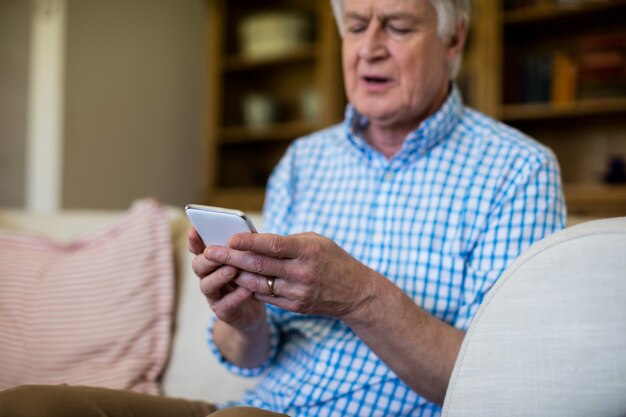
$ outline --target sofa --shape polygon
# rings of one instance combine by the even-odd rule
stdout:
[[[626,416],[626,217],[590,221],[569,227],[533,245],[510,265],[485,297],[466,334],[449,383],[442,415],[446,417],[555,416],[583,417],[590,416],[617,417]]]
[[[97,378],[98,364],[89,366],[76,380],[74,372],[67,377],[70,383],[110,386],[114,388],[131,388],[137,391],[193,399],[202,399],[212,402],[224,402],[239,398],[244,390],[257,382],[253,379],[238,377],[227,372],[209,350],[205,342],[206,328],[211,312],[198,287],[198,280],[191,268],[192,255],[187,250],[186,234],[189,224],[182,207],[159,207],[166,220],[172,258],[173,283],[171,299],[164,304],[171,304],[171,319],[164,321],[168,328],[159,330],[159,338],[166,339],[160,351],[151,346],[149,355],[159,356],[150,364],[122,364],[125,368],[134,369],[143,379],[154,380],[154,384],[137,384],[133,375],[103,381]],[[138,224],[137,217],[149,220],[157,203],[146,201],[137,201],[130,210],[67,210],[50,214],[30,213],[22,210],[0,209],[0,240],[4,238],[7,246],[0,248],[2,254],[16,258],[15,254],[8,254],[19,244],[5,240],[25,237],[36,242],[52,240],[52,245],[61,244],[65,256],[72,262],[79,252],[85,252],[88,245],[93,243],[99,253],[107,252],[109,246],[114,250],[121,245],[123,231],[114,229],[119,226],[130,227],[120,223],[126,220]],[[35,341],[32,345],[41,344],[39,354],[31,351],[35,346],[25,346],[22,340],[16,342],[18,352],[7,352],[7,339],[26,330],[12,327],[8,322],[11,312],[24,308],[11,305],[12,300],[7,298],[13,290],[7,291],[1,282],[16,280],[16,276],[6,270],[11,259],[2,261],[0,257],[0,282],[0,337],[6,341],[0,349],[0,389],[19,383],[62,383],[66,380],[52,379],[41,370],[48,367],[50,373],[59,373],[58,369],[76,365],[76,359],[60,356],[57,364],[51,364],[49,359],[37,365],[37,369],[30,369],[30,359],[19,366],[16,372],[31,373],[30,377],[7,379],[8,368],[21,361],[10,356],[19,354],[21,350],[28,351],[30,358],[52,356],[49,345],[57,343],[50,334],[47,342]],[[259,231],[262,226],[260,213],[250,213]],[[112,368],[119,359],[114,358],[103,367]],[[45,322],[50,312],[46,311],[41,318],[32,321]],[[69,322],[58,328],[62,332],[72,326]],[[28,312],[18,311],[14,314],[32,317]],[[89,355],[84,352],[74,352],[74,356]],[[73,314],[66,321],[73,322],[77,314]],[[116,259],[106,259],[107,263],[115,263]],[[92,350],[103,350],[101,344]],[[90,275],[90,271],[82,271],[86,277]],[[133,319],[132,315],[126,319],[131,323]],[[171,295],[167,289],[165,298]],[[29,308],[30,303],[21,301]],[[20,336],[27,341],[29,336]],[[90,323],[91,328],[98,323]],[[52,289],[43,292],[50,294]],[[157,344],[152,340],[149,345]]]
[[[0,210],[0,354],[0,390],[13,383],[62,383],[67,379],[50,377],[77,366],[78,372],[66,372],[68,382],[107,386],[219,403],[239,398],[243,391],[258,381],[229,374],[206,347],[206,325],[212,314],[198,288],[197,280],[191,268],[192,255],[187,250],[186,233],[190,225],[181,207],[164,207],[152,201],[140,201],[127,211],[68,210],[52,214],[29,213],[19,210]],[[626,285],[624,278],[626,245],[626,218],[584,223],[558,233],[530,248],[510,267],[489,294],[468,331],[452,376],[444,406],[444,415],[624,415],[626,408]],[[95,281],[98,287],[78,293],[85,299],[95,294],[94,304],[128,282],[141,281],[141,271],[149,269],[148,284],[130,288],[131,301],[149,294],[150,311],[163,312],[143,323],[139,314],[123,314],[121,325],[110,333],[99,323],[128,307],[116,306],[114,311],[95,310],[98,319],[84,320],[88,312],[62,316],[82,300],[70,298],[58,303],[69,290],[59,283],[29,282],[27,273],[44,269],[52,276],[61,263],[61,279],[73,273],[70,267],[78,265],[79,279],[72,286]],[[132,327],[138,321],[140,325],[130,342],[117,349],[103,368],[114,368],[119,363],[141,376],[98,380],[101,359],[108,356],[101,351],[120,342],[116,332]],[[84,331],[116,336],[86,352],[67,349],[79,358],[69,357],[57,346],[66,346],[74,324]],[[108,274],[109,268],[123,271],[121,279],[110,283],[92,270]],[[124,354],[135,349],[150,360],[125,362]],[[263,230],[260,213],[249,213],[258,230]],[[135,258],[149,261],[130,273]],[[137,335],[154,335],[135,346]],[[21,328],[13,323],[22,317],[29,319]],[[161,284],[151,285],[168,269],[172,274],[163,274]],[[55,262],[39,260],[48,253]],[[7,282],[25,283],[6,289]],[[587,219],[570,219],[570,225]],[[47,326],[55,330],[44,336]],[[90,366],[82,366],[82,356]],[[601,309],[608,299],[608,310]],[[88,362],[94,355],[99,362]],[[10,265],[21,264],[20,271]],[[95,308],[89,302],[84,309]],[[168,244],[150,246],[161,241]],[[159,268],[149,270],[153,263]]]

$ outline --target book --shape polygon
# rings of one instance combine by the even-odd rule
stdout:
[[[529,51],[519,51],[506,57],[507,76],[508,78],[504,94],[505,103],[544,103],[548,102],[559,105],[575,102],[579,100],[626,97],[626,30],[620,32],[588,35],[566,41],[550,43]]]
[[[570,52],[558,50],[554,52],[552,63],[551,92],[552,102],[556,104],[565,104],[574,102],[577,97],[578,69],[574,58]]]
[[[586,36],[579,39],[577,63],[578,69],[578,99],[621,97],[626,96],[626,33],[610,33],[608,34]]]

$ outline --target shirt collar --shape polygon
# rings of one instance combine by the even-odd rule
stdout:
[[[437,111],[422,122],[418,128],[407,135],[401,150],[393,158],[409,159],[410,156],[418,156],[422,155],[448,137],[461,118],[464,106],[460,92],[456,84],[452,83],[451,91],[441,107]],[[368,119],[360,113],[349,103],[345,112],[344,127],[347,133],[347,137],[351,144],[371,158],[373,152],[377,152],[364,138],[362,133],[368,123]]]

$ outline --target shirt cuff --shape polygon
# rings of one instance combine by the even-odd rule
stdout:
[[[277,354],[280,341],[280,334],[277,324],[269,312],[267,312],[269,331],[270,329],[270,351],[267,359],[260,366],[253,368],[246,368],[238,366],[229,361],[224,357],[215,343],[212,336],[213,329],[218,320],[217,316],[213,314],[210,319],[206,336],[207,343],[211,351],[220,362],[224,366],[232,373],[244,377],[254,377],[263,373],[274,361]]]

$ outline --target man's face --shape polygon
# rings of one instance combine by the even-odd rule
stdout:
[[[449,46],[437,36],[437,13],[428,0],[346,0],[344,14],[345,32],[343,40],[343,67],[346,92],[350,102],[373,123],[388,125],[412,123],[416,125],[437,109],[447,94],[450,64],[458,52],[457,48]]]

